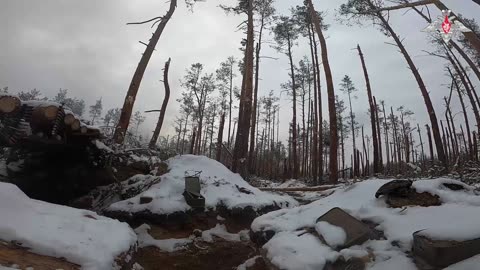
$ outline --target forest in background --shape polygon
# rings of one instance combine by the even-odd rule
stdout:
[[[166,15],[134,24],[152,23],[156,30],[149,42],[134,74],[122,108],[114,108],[104,111],[101,99],[88,107],[81,99],[69,97],[67,90],[60,90],[56,97],[44,98],[38,90],[19,92],[9,91],[24,100],[50,100],[63,104],[92,125],[100,126],[108,142],[134,147],[158,148],[171,154],[191,154],[205,155],[218,160],[245,177],[256,176],[274,179],[287,178],[302,178],[311,183],[327,181],[336,182],[338,178],[365,177],[376,175],[421,174],[442,174],[478,162],[479,99],[476,90],[480,77],[479,28],[476,21],[458,16],[457,20],[472,30],[447,44],[436,35],[429,36],[433,49],[427,52],[433,57],[439,57],[445,60],[444,74],[450,78],[449,92],[442,107],[434,107],[430,98],[430,92],[406,47],[389,21],[389,12],[408,8],[429,23],[436,19],[425,5],[431,4],[432,13],[448,9],[441,1],[394,1],[400,6],[384,7],[382,1],[351,0],[339,7],[337,17],[343,23],[372,23],[391,40],[407,63],[420,91],[430,123],[417,123],[408,105],[387,104],[377,96],[375,86],[370,84],[370,77],[382,75],[368,73],[368,53],[364,53],[358,44],[358,71],[364,75],[365,82],[353,82],[347,73],[340,82],[333,82],[332,72],[342,72],[330,69],[327,42],[324,35],[328,32],[328,22],[324,22],[322,12],[316,11],[311,1],[306,1],[304,6],[292,7],[290,14],[276,14],[273,0],[243,0],[233,7],[225,6],[220,7],[231,16],[242,16],[247,19],[239,28],[247,35],[240,45],[244,59],[229,57],[215,70],[206,70],[201,63],[194,63],[186,69],[182,82],[182,97],[176,101],[182,106],[175,118],[175,134],[160,136],[166,107],[169,101],[167,96],[161,109],[149,112],[160,112],[159,120],[152,138],[146,138],[137,132],[145,119],[144,112],[133,112],[134,102],[150,58],[164,29],[177,7],[177,1],[173,0]],[[258,87],[262,69],[262,58],[271,57],[262,55],[262,46],[273,46],[279,53],[274,56],[288,58],[289,76],[281,86],[281,92],[270,91],[266,96],[258,96]],[[363,109],[370,121],[361,125],[353,109],[358,95],[368,95],[369,106]],[[299,46],[309,47],[311,54],[295,60],[292,53]],[[279,123],[289,122],[288,140],[281,140]],[[286,93],[291,102],[291,108],[279,105],[280,93]],[[169,92],[168,77],[169,60],[165,65],[163,80],[165,90]],[[279,110],[291,110],[291,119],[280,119]],[[267,32],[273,34],[274,41],[263,40]],[[452,100],[458,100],[462,108],[452,108]],[[328,114],[323,113],[322,100],[326,100]],[[241,78],[241,86],[233,82],[235,76]],[[327,86],[321,89],[323,79]],[[193,8],[194,3],[186,1]]]

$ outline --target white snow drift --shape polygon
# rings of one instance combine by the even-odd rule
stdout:
[[[274,230],[276,234],[264,247],[270,260],[282,269],[290,270],[297,269],[321,269],[327,261],[335,261],[339,255],[359,257],[364,257],[367,249],[373,250],[375,260],[368,265],[368,269],[417,269],[412,261],[403,253],[411,249],[412,241],[412,233],[424,229],[422,233],[433,238],[437,238],[461,241],[480,237],[480,199],[469,186],[466,191],[453,191],[443,187],[441,183],[453,183],[465,185],[457,181],[441,178],[442,179],[414,181],[413,186],[419,192],[427,191],[440,197],[443,204],[439,206],[426,207],[388,208],[383,197],[376,199],[375,194],[378,188],[388,181],[382,180],[369,180],[355,184],[346,188],[337,190],[331,195],[310,204],[290,209],[284,209],[269,213],[254,220],[252,224],[252,230],[256,231],[265,230]],[[316,219],[334,207],[340,207],[359,219],[370,220],[378,224],[377,229],[383,231],[387,240],[369,241],[360,246],[351,247],[338,252],[325,245],[317,238],[301,229],[308,227],[316,228],[319,233],[327,234],[326,240],[335,246],[343,240],[342,233],[323,224],[316,224]],[[480,255],[448,268],[451,270],[469,269],[463,267],[480,262]]]
[[[280,207],[287,207],[296,206],[297,202],[290,197],[277,195],[261,191],[251,186],[239,175],[232,172],[222,164],[216,161],[203,156],[184,155],[172,158],[167,161],[170,171],[161,177],[161,181],[157,184],[153,185],[150,189],[132,198],[112,204],[108,209],[110,211],[124,211],[132,213],[148,210],[152,213],[159,214],[169,214],[174,212],[191,210],[191,208],[186,202],[182,194],[185,187],[184,177],[186,171],[201,171],[200,179],[201,181],[201,194],[206,198],[206,207],[214,209],[219,205],[223,205],[230,209],[235,208],[244,208],[250,206],[256,209],[272,205],[277,205]],[[139,201],[142,196],[148,196],[153,198],[152,202],[145,204],[140,204]],[[247,193],[239,191],[243,188]]]
[[[16,241],[29,248],[35,253],[55,257],[64,257],[69,261],[81,265],[84,270],[105,270],[114,269],[115,258],[128,250],[135,245],[137,239],[135,233],[126,223],[122,223],[112,219],[100,216],[93,212],[48,203],[28,198],[19,188],[12,184],[0,182],[0,239],[6,241]]]

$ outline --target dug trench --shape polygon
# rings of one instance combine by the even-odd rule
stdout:
[[[154,246],[139,247],[134,258],[135,262],[142,266],[146,270],[194,269],[203,270],[212,269],[227,270],[236,269],[250,259],[249,265],[239,269],[252,270],[264,270],[268,269],[260,254],[260,248],[251,241],[247,233],[253,220],[258,216],[280,208],[274,206],[266,207],[256,211],[250,207],[242,209],[231,209],[221,206],[214,211],[200,211],[180,212],[169,215],[153,215],[147,212],[133,216],[129,216],[123,213],[113,212],[103,213],[107,216],[121,220],[130,224],[132,228],[137,228],[143,224],[150,225],[149,235],[156,240],[179,239],[192,239],[191,243],[178,250],[171,252],[164,251]],[[224,227],[227,233],[242,236],[237,239],[230,239],[212,234],[212,241],[205,241],[201,234],[220,225]]]

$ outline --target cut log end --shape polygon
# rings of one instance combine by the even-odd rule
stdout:
[[[68,113],[65,115],[64,122],[67,125],[72,125],[75,121],[76,119],[74,115],[70,113]]]
[[[70,126],[73,131],[76,131],[80,129],[81,125],[80,121],[78,119],[74,119],[73,123]]]
[[[0,111],[4,113],[11,113],[15,111],[19,108],[20,108],[21,104],[20,100],[16,97],[10,96],[4,96],[0,97]]]

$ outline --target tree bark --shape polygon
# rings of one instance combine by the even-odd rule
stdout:
[[[383,159],[382,142],[381,137],[380,120],[378,112],[379,111],[377,102],[375,96],[373,96],[375,112],[375,117],[376,127],[378,142],[378,150],[379,164],[380,168],[379,169],[382,173],[384,168]]]
[[[154,149],[157,142],[163,123],[168,103],[170,95],[170,89],[168,79],[169,66],[170,66],[171,59],[169,57],[169,59],[165,64],[163,78],[164,85],[165,91],[165,96],[162,105],[159,118],[155,129],[153,135],[149,144],[149,148]]]
[[[337,121],[336,117],[335,98],[335,94],[333,81],[331,69],[329,63],[326,41],[321,28],[320,21],[316,12],[313,5],[312,0],[308,0],[309,8],[309,12],[312,17],[312,20],[319,39],[322,52],[322,60],[324,68],[327,88],[329,109],[330,139],[329,172],[329,181],[332,183],[336,183],[338,180],[338,165],[337,161],[338,149]]]
[[[432,141],[431,131],[429,126],[428,124],[426,125],[428,141],[429,143],[430,157],[432,164],[434,161],[434,152],[433,148]]]
[[[221,116],[217,140],[217,147],[216,156],[216,160],[220,162],[221,158],[222,147],[223,141],[223,135],[225,120],[225,112],[223,112]]]
[[[233,157],[233,171],[241,174],[245,179],[248,175],[247,164],[248,166],[248,142],[250,125],[251,121],[252,101],[253,84],[254,46],[253,5],[253,0],[248,0],[248,10],[247,33],[247,44],[245,52],[244,90],[243,88],[242,91],[240,104],[239,117]]]
[[[290,38],[288,38],[288,55],[290,63],[290,67],[292,87],[293,106],[292,107],[292,145],[293,167],[293,173],[292,177],[295,179],[297,178],[299,170],[298,167],[297,142],[297,124],[296,117],[297,111],[296,107],[297,103],[296,98],[296,88],[295,73],[293,60],[291,47],[292,47]]]
[[[312,142],[313,142],[312,148],[313,152],[312,157],[312,163],[313,181],[316,186],[318,182],[318,170],[320,167],[320,172],[322,167],[318,166],[320,161],[322,158],[322,154],[319,155],[318,151],[319,151],[319,143],[318,135],[319,123],[318,102],[317,91],[318,93],[317,76],[317,63],[315,57],[313,40],[311,28],[311,24],[308,25],[308,32],[310,47],[312,62],[313,73],[314,91],[313,117],[313,138]]]
[[[372,134],[373,146],[373,170],[374,174],[379,173],[380,171],[379,159],[378,140],[377,136],[375,115],[376,108],[374,104],[369,77],[367,69],[365,62],[364,56],[358,43],[357,48],[361,61],[363,71],[366,83],[366,87],[368,98],[370,109],[370,118]]]
[[[171,0],[169,9],[165,16],[161,20],[157,28],[146,47],[134,74],[129,87],[122,109],[119,121],[116,127],[114,135],[114,139],[115,143],[120,144],[124,142],[125,135],[129,125],[132,111],[139,88],[149,61],[165,27],[169,21],[173,14],[176,8],[177,4],[177,0]]]

